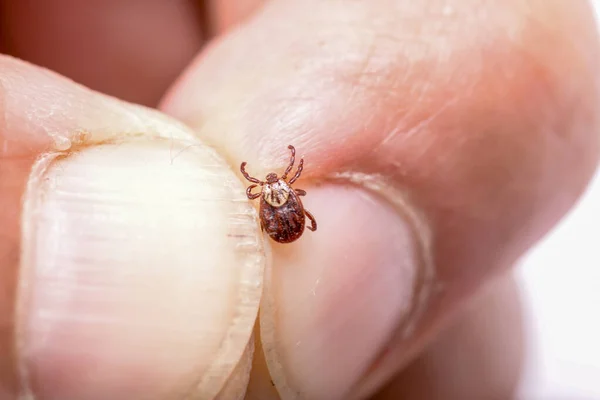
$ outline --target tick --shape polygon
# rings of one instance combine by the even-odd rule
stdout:
[[[304,159],[300,159],[296,172],[292,178],[287,180],[288,174],[292,171],[295,161],[295,148],[291,144],[287,147],[291,152],[290,162],[282,176],[278,177],[276,173],[270,172],[266,177],[264,182],[250,176],[245,170],[246,162],[242,162],[240,169],[243,176],[252,183],[246,190],[247,197],[251,200],[261,197],[259,216],[262,230],[267,232],[274,241],[281,243],[289,243],[295,241],[303,234],[306,217],[311,221],[311,226],[305,228],[315,232],[318,226],[313,215],[303,207],[300,196],[306,196],[306,191],[299,189],[294,189],[292,186],[301,175],[303,169]],[[259,185],[262,190],[256,194],[251,191]]]

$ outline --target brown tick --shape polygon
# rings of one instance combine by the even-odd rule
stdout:
[[[311,226],[306,226],[309,230],[316,231],[317,227],[316,221],[312,214],[303,207],[300,196],[306,196],[306,191],[292,188],[292,184],[299,178],[303,169],[304,159],[300,160],[296,173],[292,178],[286,181],[288,175],[293,168],[295,160],[295,148],[291,145],[287,147],[291,150],[290,162],[280,179],[275,173],[268,173],[264,182],[250,176],[245,170],[246,162],[242,163],[240,169],[244,177],[253,184],[248,187],[246,191],[248,198],[252,200],[261,197],[259,214],[262,230],[267,232],[272,239],[280,243],[289,243],[295,241],[303,234],[306,216],[311,222]],[[260,193],[252,193],[253,189],[260,185],[262,188]]]

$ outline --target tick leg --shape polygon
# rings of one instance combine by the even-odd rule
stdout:
[[[288,183],[291,185],[292,184],[299,178],[303,169],[303,164],[304,160],[302,158],[299,163],[298,168],[294,176],[290,179]]]
[[[317,223],[314,217],[310,212],[305,209],[304,212],[311,222],[311,226],[306,228],[312,231],[316,231],[317,227]]]
[[[286,179],[288,174],[290,173],[292,169],[295,162],[295,150],[294,146],[290,145],[288,147],[289,150],[290,148],[291,152],[290,162],[283,175],[282,174],[282,179]]]
[[[257,198],[260,197],[261,193],[261,192],[254,194],[252,193],[252,189],[253,189],[259,185],[254,184],[254,185],[249,186],[246,191],[247,197],[252,200]]]
[[[243,176],[249,181],[253,183],[263,185],[264,183],[255,178],[250,176],[245,170],[246,162],[242,162],[241,167],[240,165],[240,170]]]
[[[304,196],[306,195],[306,191],[301,189],[295,189],[296,194],[299,196]]]

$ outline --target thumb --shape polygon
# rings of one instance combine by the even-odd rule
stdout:
[[[0,183],[3,207],[0,211],[4,237],[0,273],[12,293],[14,302],[2,297],[0,312],[0,353],[15,355],[0,362],[0,386],[12,399],[27,393],[37,399],[150,399],[213,398],[219,393],[249,344],[260,298],[264,260],[261,238],[257,234],[255,213],[244,198],[244,188],[222,159],[180,125],[153,112],[93,93],[48,72],[8,58],[0,58],[4,122],[0,130],[3,152],[0,161]],[[226,388],[232,399],[244,392],[248,376],[240,367],[237,386]]]

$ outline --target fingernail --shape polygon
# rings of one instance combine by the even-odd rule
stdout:
[[[215,398],[246,349],[254,325],[260,297],[264,260],[261,237],[257,234],[255,212],[244,198],[244,187],[220,158],[203,145],[183,145],[166,141],[136,142],[96,146],[51,161],[32,175],[25,201],[23,247],[19,295],[17,343],[23,392],[37,399],[150,399]]]
[[[375,195],[356,187],[325,186],[308,192],[304,206],[315,215],[319,225],[315,233],[308,231],[291,246],[274,246],[272,280],[267,284],[261,313],[262,335],[270,369],[283,399],[346,399],[349,395],[348,390],[365,374],[376,357],[411,310],[419,265],[419,244],[413,234],[413,228],[396,209]]]

